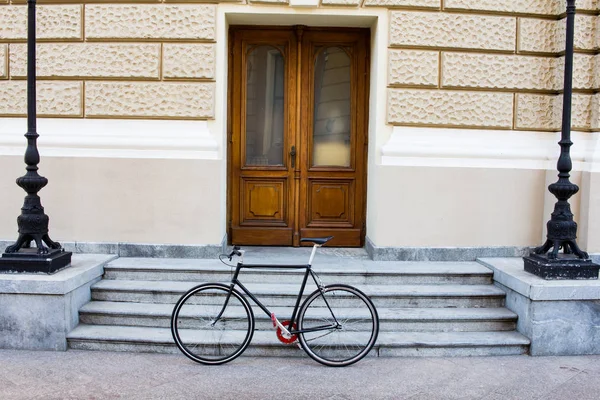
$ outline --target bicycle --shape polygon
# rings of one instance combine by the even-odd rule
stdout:
[[[249,302],[236,287],[240,288],[271,320],[279,340],[287,344],[298,344],[311,358],[324,365],[338,367],[351,365],[366,356],[375,344],[379,330],[379,320],[377,310],[369,297],[359,290],[349,285],[335,284],[324,286],[311,267],[317,249],[334,237],[323,238],[303,238],[300,242],[312,242],[313,247],[308,264],[302,265],[272,264],[243,264],[243,250],[236,246],[228,256],[231,262],[233,255],[239,258],[229,285],[222,283],[205,283],[192,288],[179,299],[174,308],[171,319],[171,331],[176,344],[183,354],[195,362],[210,365],[224,364],[240,356],[250,344],[254,333],[255,319],[253,310]],[[238,278],[241,269],[305,269],[303,280],[290,319],[282,322],[243,285]],[[318,288],[300,304],[310,274]]]

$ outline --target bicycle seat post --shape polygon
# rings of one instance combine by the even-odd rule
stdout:
[[[310,267],[312,264],[313,260],[316,253],[317,248],[323,246],[315,243],[312,250],[308,264]]]

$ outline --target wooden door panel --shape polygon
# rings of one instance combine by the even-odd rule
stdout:
[[[334,246],[364,246],[364,235],[366,185],[368,62],[369,29],[353,29],[298,27],[232,27],[230,47],[229,115],[228,180],[229,241],[233,244],[262,245],[300,245],[299,238],[334,235],[335,239],[327,244]]]
[[[327,246],[338,247],[362,247],[364,239],[362,236],[362,229],[355,229],[349,228],[339,229],[325,228],[327,229],[305,228],[301,228],[300,233],[301,237],[325,237],[333,235],[334,237],[331,241],[327,243]]]
[[[366,161],[366,144],[367,140],[366,121],[366,104],[368,45],[368,34],[364,29],[323,33],[318,31],[305,32],[302,41],[302,102],[301,109],[303,152],[300,192],[300,204],[306,204],[300,215],[300,236],[334,236],[334,240],[330,242],[332,246],[363,246],[364,240]]]
[[[286,28],[260,30],[254,29],[231,29],[232,43],[230,55],[231,72],[230,89],[230,130],[229,155],[230,159],[229,194],[230,226],[228,232],[231,244],[274,245],[292,245],[294,226],[294,169],[290,166],[289,148],[296,144],[296,73],[297,63],[295,34]]]
[[[354,206],[353,202],[354,194],[354,184],[353,180],[342,181],[336,180],[323,180],[315,179],[309,181],[308,188],[308,217],[307,227],[316,228],[324,228],[334,226],[337,228],[352,228],[354,224]]]
[[[269,224],[275,226],[286,226],[287,216],[287,200],[286,195],[288,191],[287,179],[282,179],[278,180],[273,178],[267,180],[261,179],[246,179],[242,178],[242,208],[240,225],[244,226],[261,225]]]
[[[263,246],[267,245],[272,246],[291,246],[292,242],[293,228],[261,227],[253,227],[253,229],[237,227],[232,227],[231,232],[231,237],[236,239],[232,244],[237,244]]]

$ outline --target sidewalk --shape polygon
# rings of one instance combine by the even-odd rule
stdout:
[[[526,399],[560,400],[564,399],[595,400],[599,398],[600,386],[600,356],[556,357],[540,357],[518,356],[467,358],[378,358],[366,359],[353,366],[345,368],[330,368],[319,365],[307,357],[290,359],[241,357],[226,365],[209,367],[191,362],[182,355],[94,352],[72,350],[65,352],[45,352],[0,350],[0,399],[243,399],[412,399],[483,399],[487,400]]]

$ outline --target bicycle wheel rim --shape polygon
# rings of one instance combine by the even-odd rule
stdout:
[[[175,306],[171,320],[171,330],[177,347],[189,358],[197,362],[211,365],[222,364],[232,360],[239,356],[249,344],[254,330],[254,320],[251,308],[245,299],[238,292],[233,291],[223,314],[219,320],[215,322],[216,318],[222,310],[225,300],[230,289],[226,285],[206,284],[195,288],[184,294]]]
[[[379,322],[377,312],[375,307],[369,298],[357,289],[343,285],[332,285],[324,288],[323,293],[327,301],[324,300],[319,290],[312,293],[303,304],[299,313],[299,330],[309,329],[317,326],[336,325],[336,319],[340,326],[332,329],[309,332],[299,334],[299,339],[303,348],[311,358],[325,365],[332,366],[345,366],[350,365],[365,357],[375,344],[379,329]]]

